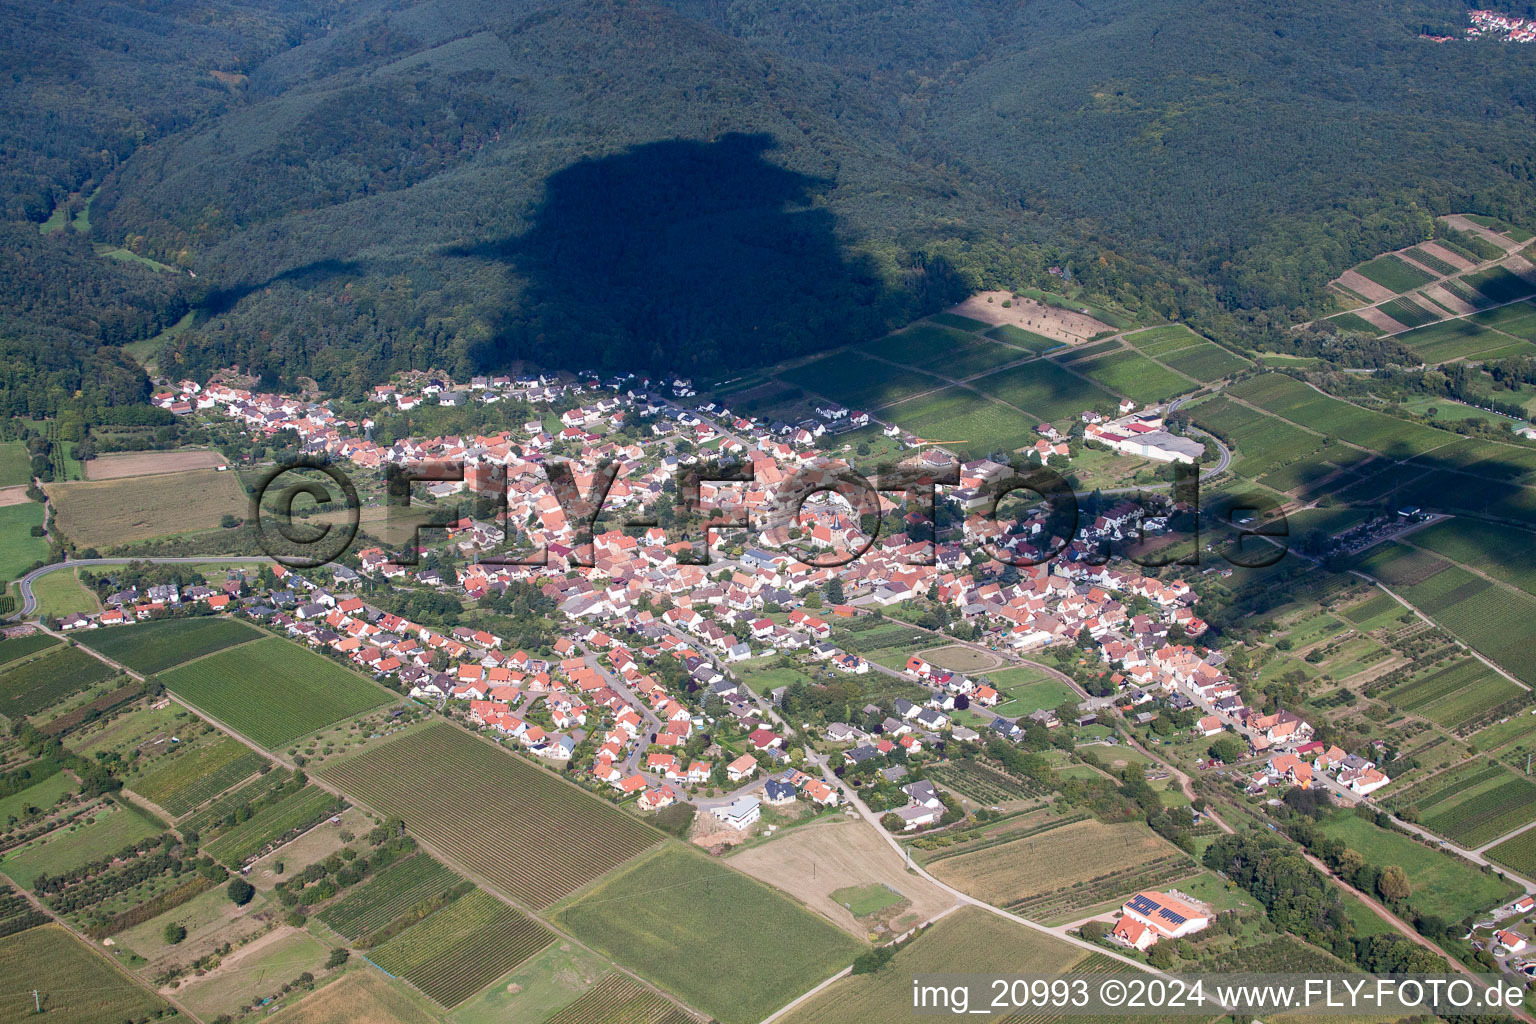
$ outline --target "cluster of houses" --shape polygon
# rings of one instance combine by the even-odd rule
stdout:
[[[1468,12],[1470,24],[1465,35],[1470,39],[1485,37],[1520,43],[1536,42],[1536,19],[1518,17],[1513,15],[1489,10],[1472,10]]]
[[[503,648],[497,637],[444,634],[311,592],[296,595],[296,608],[263,608],[305,642],[331,649],[379,677],[395,676],[417,697],[467,703],[469,718],[540,757],[567,758],[587,734],[598,739],[589,769],[593,778],[658,810],[713,774],[714,764],[666,759],[700,724],[697,703],[667,689],[648,667],[664,656],[681,662],[692,685],[720,697],[732,721],[750,738],[752,766],[729,765],[729,782],[744,783],[759,761],[778,772],[789,759],[753,700],[721,666],[778,652],[857,676],[879,668],[836,644],[834,622],[924,596],[945,604],[953,618],[979,626],[991,644],[1023,653],[1087,636],[1130,710],[1159,697],[1204,710],[1202,732],[1234,728],[1259,751],[1293,755],[1307,737],[1286,712],[1270,723],[1248,709],[1220,654],[1197,645],[1206,628],[1189,583],[1102,564],[1101,547],[1130,539],[1147,525],[1145,508],[1128,501],[1102,508],[1070,538],[1052,537],[1045,511],[1013,524],[984,514],[1010,467],[985,458],[960,464],[958,485],[940,492],[959,511],[959,537],[933,538],[933,519],[882,492],[879,511],[901,515],[905,531],[881,536],[853,562],[832,569],[800,561],[794,550],[859,546],[859,518],[823,494],[753,528],[741,554],[699,566],[693,546],[659,529],[600,531],[578,552],[579,531],[549,486],[543,461],[557,449],[585,467],[607,458],[620,467],[604,508],[639,511],[673,499],[668,486],[680,464],[672,440],[711,441],[753,465],[750,483],[703,482],[700,503],[717,512],[778,511],[775,488],[791,475],[820,472],[820,439],[868,417],[826,402],[803,424],[764,422],[709,402],[690,403],[690,382],[586,374],[477,377],[462,385],[439,373],[416,373],[375,388],[368,397],[403,409],[421,401],[488,403],[513,398],[549,409],[540,419],[489,435],[373,442],[373,420],[342,421],[324,404],[190,380],[155,396],[172,411],[210,410],[263,437],[291,429],[308,452],[365,468],[427,460],[462,460],[465,480],[431,484],[432,495],[506,493],[507,523],[519,524],[517,543],[544,549],[553,561],[584,554],[590,567],[576,571],[474,561],[507,542],[502,525],[462,517],[444,528],[447,549],[470,561],[450,583],[437,570],[399,563],[380,548],[359,552],[356,574],[437,587],[480,600],[518,581],[538,585],[570,624],[561,658],[549,664]],[[1000,702],[996,690],[913,657],[904,672],[931,692],[924,703],[903,702],[875,735],[836,722],[850,765],[900,749],[917,754],[946,735],[976,737],[949,720],[958,698],[983,711]],[[1089,435],[1115,447],[1116,430],[1155,447],[1162,419],[1125,402],[1116,420],[1085,412]],[[1068,454],[1064,437],[1047,424],[1030,452],[1041,461]],[[918,468],[952,468],[948,453],[927,449],[908,461]],[[1364,793],[1376,780],[1349,767],[1334,770],[1342,784]],[[843,602],[823,610],[805,604],[837,580]],[[610,441],[612,432],[632,423],[651,424],[642,441]],[[1000,736],[1019,738],[1019,724],[994,715],[989,726]],[[141,618],[154,613],[150,594],[120,613]],[[998,560],[1022,561],[1060,547],[1054,559],[1011,567]],[[575,483],[586,494],[593,474],[578,468]],[[1048,727],[1061,724],[1046,710],[1037,720]]]

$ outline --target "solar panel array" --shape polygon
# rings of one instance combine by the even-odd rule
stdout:
[[[1144,894],[1138,894],[1127,903],[1128,909],[1147,917],[1155,915],[1169,922],[1174,928],[1186,923],[1187,918],[1173,910],[1161,905]]]

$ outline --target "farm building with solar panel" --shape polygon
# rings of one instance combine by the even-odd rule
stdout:
[[[1174,894],[1145,891],[1136,894],[1122,906],[1120,919],[1111,933],[1115,940],[1139,950],[1145,950],[1163,938],[1181,938],[1203,930],[1210,924],[1210,912],[1207,908]]]

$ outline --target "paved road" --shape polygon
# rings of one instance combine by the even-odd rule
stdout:
[[[49,564],[32,571],[20,579],[19,588],[22,598],[22,608],[10,616],[10,620],[19,620],[32,614],[36,609],[36,602],[32,587],[33,582],[38,578],[49,573],[81,567],[123,565],[139,562],[159,564],[248,564],[264,561],[260,556],[194,556],[174,557],[157,557],[78,559]]]

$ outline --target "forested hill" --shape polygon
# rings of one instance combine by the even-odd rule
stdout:
[[[1421,40],[1465,23],[1466,6],[1454,0],[1265,3],[1260,0],[1041,0],[366,0],[52,5],[3,2],[10,66],[28,68],[30,49],[58,66],[0,84],[14,118],[0,155],[10,217],[38,222],[71,193],[70,215],[93,189],[88,236],[194,272],[176,286],[201,312],[161,362],[194,374],[234,363],[289,379],[303,372],[351,393],[399,368],[432,364],[459,372],[513,361],[685,369],[760,362],[868,336],[978,285],[1046,284],[1048,266],[1068,263],[1085,286],[1160,315],[1197,315],[1240,337],[1245,325],[1309,317],[1326,280],[1367,255],[1421,238],[1433,213],[1470,209],[1528,222],[1536,205],[1531,150],[1535,47]],[[176,301],[145,293],[143,323],[158,323]]]

